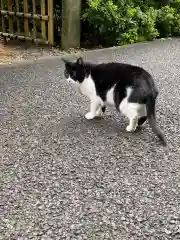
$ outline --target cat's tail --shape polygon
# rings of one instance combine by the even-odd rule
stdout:
[[[155,106],[156,96],[154,96],[151,94],[150,96],[149,94],[146,105],[147,111],[147,116],[149,124],[152,129],[152,130],[157,136],[160,140],[165,147],[167,145],[166,140],[164,134],[158,126],[157,127],[156,121],[155,110]]]

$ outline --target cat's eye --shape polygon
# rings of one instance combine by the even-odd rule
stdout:
[[[67,70],[65,68],[64,74],[65,78],[69,78],[69,74]]]

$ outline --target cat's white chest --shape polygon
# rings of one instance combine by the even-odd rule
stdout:
[[[84,80],[80,85],[80,90],[82,94],[86,96],[90,99],[91,99],[96,96],[96,91],[94,82],[90,76],[89,77],[84,79]]]

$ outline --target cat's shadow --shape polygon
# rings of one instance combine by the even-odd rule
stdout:
[[[87,120],[83,115],[78,115],[80,116],[73,117],[69,117],[69,116],[65,118],[66,126],[66,127],[72,129],[73,127],[75,131],[78,131],[79,130],[82,134],[91,131],[95,131],[101,135],[104,134],[107,136],[108,135],[110,136],[118,134],[118,136],[125,137],[136,135],[140,133],[141,132],[141,128],[139,128],[133,133],[128,132],[126,131],[126,127],[128,123],[123,117],[120,117],[117,119],[112,116],[104,115],[106,116],[99,117],[95,117],[95,118],[91,120]]]

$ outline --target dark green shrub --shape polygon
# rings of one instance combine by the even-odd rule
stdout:
[[[176,9],[177,13],[180,13],[180,0],[171,0],[170,4],[170,8],[171,7]]]
[[[158,36],[158,32],[155,27],[156,15],[156,10],[151,7],[144,12],[143,13],[140,7],[134,7],[134,3],[130,1],[128,2],[108,0],[106,2],[102,0],[92,0],[89,4],[89,8],[86,9],[83,18],[87,20],[90,25],[94,27],[94,31],[108,44],[113,45],[138,42],[143,39],[146,40],[152,40]]]
[[[115,5],[112,0],[102,1],[104,0],[92,0],[89,4],[89,8],[86,9],[84,15],[83,14],[83,19],[88,21],[89,25],[94,27],[94,30],[96,34],[103,38],[104,38],[104,42],[111,45],[112,44],[116,44],[118,40],[119,36],[119,33],[123,32],[124,27],[125,29],[126,23],[126,18],[125,20],[122,14],[123,14],[123,10],[121,11],[118,7],[118,5]]]
[[[88,5],[84,12],[83,17],[83,21],[86,21],[93,30],[94,34],[94,38],[98,39],[100,43],[108,45],[118,45],[138,42],[144,40],[152,40],[158,37],[179,36],[180,34],[180,17],[178,13],[180,10],[180,0],[163,1],[153,0],[127,0],[129,1],[121,0],[91,0]],[[179,9],[173,7],[175,6]]]
[[[175,16],[174,25],[172,31],[172,35],[175,36],[180,36],[180,14],[176,14]]]
[[[161,37],[166,37],[171,36],[173,28],[174,28],[175,20],[175,13],[176,13],[175,9],[168,6],[165,6],[158,10],[157,17],[157,21],[156,26],[159,32]]]
[[[137,33],[138,37],[137,40],[143,40],[141,39],[148,40],[152,40],[155,38],[159,35],[157,30],[155,27],[156,20],[157,14],[157,10],[151,7],[149,8],[144,12],[141,11],[140,7],[135,7],[137,8],[132,8],[128,10],[128,17],[131,17],[132,21],[136,24]],[[131,30],[132,29],[128,30],[131,31]]]

